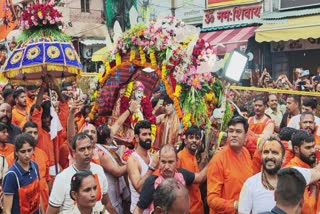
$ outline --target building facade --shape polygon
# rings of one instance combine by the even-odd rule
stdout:
[[[309,70],[311,75],[315,75],[320,64],[317,59],[320,57],[320,25],[318,20],[320,19],[320,0],[314,0],[297,1],[291,0],[264,0],[264,7],[265,9],[261,16],[264,21],[274,21],[275,24],[264,24],[256,30],[256,41],[260,43],[264,48],[262,57],[263,65],[270,69],[274,78],[276,78],[281,74],[286,74],[290,79],[294,79],[293,71],[297,68],[301,68],[305,70]]]

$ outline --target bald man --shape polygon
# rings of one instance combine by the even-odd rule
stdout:
[[[173,178],[167,178],[157,187],[153,195],[154,203],[154,213],[156,214],[175,213],[189,213],[190,201],[189,193],[185,186],[180,182]]]
[[[9,136],[8,139],[8,143],[14,144],[15,136],[16,136],[22,133],[21,129],[17,126],[11,123],[12,117],[12,108],[8,103],[4,103],[0,105],[0,122],[5,123],[8,127],[8,132]]]

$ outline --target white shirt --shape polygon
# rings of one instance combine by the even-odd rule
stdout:
[[[131,181],[129,177],[129,186],[131,193],[131,200],[130,211],[132,214],[138,202],[140,194],[136,190]],[[135,157],[139,161],[141,168],[141,177],[142,177],[146,174],[148,170],[148,166],[145,162],[140,156],[138,153],[134,152],[131,155]],[[149,213],[149,210],[147,209],[143,212],[144,214]],[[150,158],[150,154],[148,154],[149,156]]]
[[[61,212],[65,210],[68,210],[73,208],[74,202],[71,198],[70,195],[70,189],[71,179],[74,174],[78,171],[75,167],[74,165],[70,165],[70,166],[57,175],[53,184],[52,190],[49,199],[49,204],[54,207],[59,207]],[[91,162],[90,165],[90,170],[93,174],[97,174],[98,176],[102,194],[103,195],[107,194],[108,188],[108,183],[102,167],[98,165]],[[101,201],[97,201],[96,205],[97,207],[101,206],[102,208],[102,204]]]
[[[71,210],[66,210],[62,212],[58,213],[61,214],[81,214],[80,210],[79,209],[75,204],[73,207],[74,208],[69,209]],[[100,209],[95,206],[94,206],[92,210],[91,214],[107,214],[110,212],[101,210]]]
[[[241,190],[239,200],[238,212],[241,213],[250,214],[250,213],[254,214],[271,211],[276,205],[274,198],[274,191],[267,190],[262,184],[261,172],[257,174],[248,178],[244,184]],[[299,171],[304,177],[308,185],[311,179],[311,174],[310,169],[307,169],[299,167],[292,167]]]
[[[289,122],[287,126],[288,127],[294,128],[296,129],[300,129],[300,118],[301,114],[299,114],[297,115],[292,117]],[[316,116],[315,117],[315,124],[319,126],[320,124],[320,118]]]
[[[283,115],[283,114],[280,110],[274,111],[269,107],[269,109],[268,107],[265,111],[265,114],[269,115],[271,118],[271,119],[275,121],[276,126],[280,126]]]

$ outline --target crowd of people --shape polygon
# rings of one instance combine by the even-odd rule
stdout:
[[[90,120],[89,116],[91,108],[90,96],[82,92],[75,82],[64,82],[59,86],[51,76],[46,76],[40,85],[14,86],[7,84],[2,89],[0,104],[0,152],[1,206],[3,213],[149,213],[189,213],[193,214],[214,213],[318,213],[320,209],[319,187],[320,169],[318,162],[320,158],[320,132],[318,128],[320,120],[317,114],[317,100],[311,97],[294,95],[253,92],[242,93],[232,90],[228,93],[228,99],[239,105],[239,112],[234,109],[234,115],[228,123],[226,131],[227,139],[218,144],[215,136],[205,148],[206,135],[203,128],[193,125],[185,130],[181,128],[179,118],[174,110],[174,102],[159,87],[155,88],[149,102],[145,97],[143,83],[135,81],[132,85],[132,93],[127,97],[127,91],[121,92],[115,105],[112,119],[98,125]]]
[[[318,67],[315,75],[311,74],[310,70],[301,68],[297,68],[292,72],[293,76],[292,80],[284,73],[280,73],[277,78],[272,76],[269,71],[265,67],[261,73],[258,68],[252,71],[249,79],[250,85],[259,87],[268,88],[272,88],[290,90],[308,91],[315,92],[320,92],[320,67]]]

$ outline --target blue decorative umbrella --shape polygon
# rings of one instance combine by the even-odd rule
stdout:
[[[49,73],[55,78],[68,78],[66,79],[75,78],[82,70],[82,65],[75,49],[70,41],[66,40],[62,41],[48,37],[43,37],[41,38],[35,38],[28,41],[28,42],[19,44],[7,60],[3,72],[4,76],[14,83],[28,82],[31,83],[41,81],[41,77]]]

